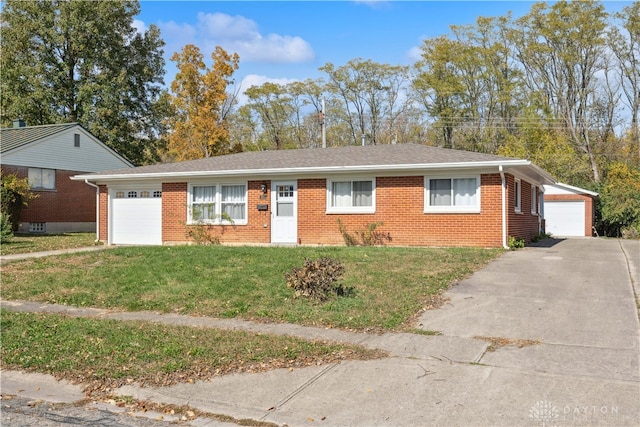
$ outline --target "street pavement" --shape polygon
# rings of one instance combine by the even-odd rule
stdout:
[[[76,316],[139,320],[204,327],[236,329],[356,343],[389,351],[389,358],[367,361],[352,361],[292,370],[280,369],[263,373],[235,374],[198,382],[157,388],[128,385],[115,391],[119,395],[171,405],[186,405],[204,412],[291,426],[459,426],[640,425],[640,327],[636,299],[640,294],[640,240],[586,239],[546,240],[541,245],[507,253],[452,288],[444,295],[450,299],[440,308],[422,313],[416,327],[442,333],[436,336],[396,333],[377,335],[292,325],[260,324],[233,319],[212,319],[145,312],[123,313],[4,300],[1,307],[13,310],[61,312]],[[66,394],[71,401],[82,400],[79,387],[28,374],[2,371],[2,394],[49,401]],[[210,417],[188,422],[192,425],[223,425]],[[55,390],[52,396],[24,396],[35,390]]]

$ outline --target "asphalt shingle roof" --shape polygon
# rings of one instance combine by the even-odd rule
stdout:
[[[58,133],[79,125],[76,123],[66,123],[64,124],[59,124],[21,127],[15,128],[5,128],[0,130],[0,153],[4,153]]]
[[[519,159],[473,152],[440,148],[414,144],[397,144],[391,145],[350,146],[340,147],[245,152],[190,161],[152,165],[114,171],[102,172],[98,175],[121,175],[186,173],[213,171],[247,171],[299,169],[373,167],[385,166],[396,167],[426,164],[437,164],[514,161]]]

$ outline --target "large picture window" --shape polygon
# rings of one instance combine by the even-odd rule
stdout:
[[[473,177],[425,177],[425,212],[480,212],[480,179],[477,175]]]
[[[230,219],[235,224],[246,224],[247,218],[247,193],[245,184],[236,184],[232,185],[222,184],[213,184],[211,185],[194,185],[190,186],[189,206],[189,223],[201,223],[218,224],[228,222]]]
[[[371,213],[375,212],[375,183],[374,179],[359,179],[357,180],[330,180],[327,184],[327,211],[330,213]]]
[[[28,180],[30,184],[32,189],[56,190],[55,174],[55,170],[51,169],[35,168],[28,168]]]

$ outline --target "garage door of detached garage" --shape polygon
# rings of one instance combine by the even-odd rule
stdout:
[[[545,201],[544,206],[546,229],[547,232],[555,236],[564,236],[568,237],[581,236],[585,236],[585,201]]]
[[[160,189],[152,190],[128,189],[126,190],[113,190],[111,205],[111,244],[162,245],[162,193]]]

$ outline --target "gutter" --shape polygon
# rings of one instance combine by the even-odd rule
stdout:
[[[100,222],[99,217],[100,219],[100,215],[99,190],[99,186],[88,181],[90,180],[86,179],[83,181],[88,185],[95,188],[96,190],[96,237],[95,242],[99,242],[99,238]]]
[[[503,168],[503,165],[499,165],[499,171],[501,179],[501,205],[502,227],[502,244],[504,249],[509,249],[507,238],[506,213],[506,180]]]

